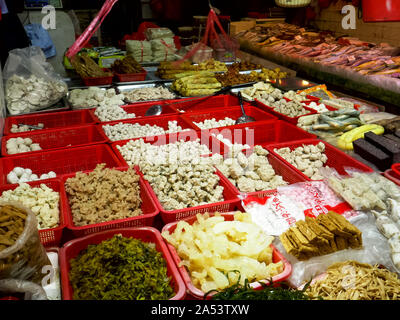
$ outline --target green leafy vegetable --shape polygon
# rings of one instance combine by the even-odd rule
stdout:
[[[70,261],[71,268],[69,273],[70,281],[74,291],[74,299],[81,300],[162,300],[171,298],[175,293],[170,285],[170,279],[167,275],[167,270],[166,263],[161,253],[156,250],[154,244],[145,243],[137,239],[123,237],[120,235],[116,235],[112,238],[104,241],[96,245],[90,245],[75,258]]]

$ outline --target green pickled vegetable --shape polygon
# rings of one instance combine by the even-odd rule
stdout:
[[[166,263],[162,256],[162,254],[155,249],[155,245],[150,243],[145,243],[137,239],[123,237],[120,235],[116,235],[112,238],[104,241],[96,245],[90,245],[84,250],[80,252],[78,256],[70,261],[71,268],[69,274],[70,281],[74,292],[74,299],[79,300],[164,300],[170,298],[175,294],[170,284],[170,279],[167,275],[167,270]]]
[[[299,290],[291,288],[285,283],[273,283],[272,280],[268,283],[270,284],[260,283],[263,289],[257,290],[252,289],[247,279],[245,281],[244,285],[240,285],[240,275],[237,283],[220,291],[216,290],[213,290],[205,294],[205,300],[209,294],[216,292],[212,297],[212,300],[310,300],[309,296],[305,294],[305,292],[309,286],[311,282],[307,283],[302,290]]]

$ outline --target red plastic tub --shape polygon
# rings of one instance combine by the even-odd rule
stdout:
[[[193,122],[203,122],[210,119],[214,118],[218,121],[224,119],[228,117],[234,120],[242,116],[242,112],[240,106],[231,107],[218,110],[203,112],[194,112],[186,114],[182,116],[186,121],[192,123],[192,127],[197,130],[202,130]],[[265,122],[269,122],[277,120],[277,118],[268,113],[253,106],[247,105],[249,106],[244,106],[245,111],[247,115],[255,118],[256,123]],[[233,127],[243,127],[249,124],[242,124],[240,125],[235,125],[220,127],[218,128]]]
[[[269,162],[273,168],[276,174],[282,176],[283,180],[284,180],[290,184],[307,181],[303,175],[297,170],[295,170],[291,167],[284,163],[274,155],[270,154],[267,157]],[[245,196],[252,196],[261,198],[274,193],[276,189],[265,190],[261,191],[251,192],[250,193],[242,192],[235,186],[230,182],[228,178],[224,176],[221,172],[219,172],[223,179],[226,184],[230,185],[230,188],[234,190],[237,194],[241,194]],[[242,152],[249,155],[254,151],[248,150],[247,152],[244,151]]]
[[[64,127],[78,126],[90,124],[95,124],[96,120],[92,116],[88,109],[80,110],[60,112],[45,113],[37,114],[25,115],[10,117],[5,118],[4,135],[18,135],[21,133],[11,133],[12,124],[19,124],[36,125],[39,123],[44,123],[44,129],[31,131],[31,132],[35,132]]]
[[[383,22],[396,21],[400,21],[400,2],[397,0],[362,0],[363,18],[363,22]]]
[[[108,125],[112,126],[119,123],[130,124],[135,124],[137,123],[143,126],[147,124],[151,126],[155,125],[161,127],[165,130],[168,130],[168,121],[177,121],[177,125],[182,127],[184,129],[189,129],[193,130],[192,125],[186,121],[179,115],[170,115],[172,116],[152,117],[146,117],[137,119],[125,120],[116,121],[104,123],[98,125],[101,130],[105,134],[103,126]],[[107,136],[107,142],[111,143],[118,140],[111,141]]]
[[[121,106],[127,113],[133,113],[136,115],[129,119],[140,119],[144,118],[148,119],[152,118],[156,118],[158,119],[165,116],[176,115],[177,113],[171,106],[165,105],[165,101],[156,102],[136,103],[131,105],[127,105]],[[157,116],[144,116],[149,107],[156,104],[160,104],[163,105],[163,110],[161,115]],[[121,121],[121,120],[105,121],[101,121],[95,114],[95,109],[90,109],[89,111],[96,123],[103,123],[101,124],[112,122]],[[127,119],[121,119],[126,121]]]
[[[255,105],[262,110],[266,111],[270,113],[276,117],[281,120],[284,120],[297,126],[298,120],[300,117],[315,114],[317,114],[317,112],[313,109],[306,107],[303,108],[311,112],[308,113],[300,116],[294,117],[289,117],[280,113],[275,111],[272,107],[268,106],[261,102],[257,100],[254,101]]]
[[[143,179],[141,177],[139,183],[140,185],[140,196],[142,200],[142,204],[141,208],[144,214],[139,216],[100,223],[83,226],[75,226],[72,214],[68,195],[64,187],[65,207],[65,213],[66,225],[74,237],[81,237],[90,234],[108,230],[111,229],[130,228],[135,227],[152,226],[155,216],[160,212],[154,201]],[[68,178],[75,177],[76,174],[71,174],[69,175],[64,175],[62,178],[63,186],[65,183]],[[127,171],[129,168],[118,168],[118,170]],[[89,171],[85,171],[87,174]]]
[[[182,140],[186,142],[189,141],[193,141],[197,139],[200,139],[199,143],[207,146],[210,151],[209,153],[201,156],[206,156],[215,153],[223,153],[224,148],[224,144],[217,139],[210,136],[207,132],[203,132],[193,130],[189,131],[185,131],[177,133],[173,133],[165,135],[160,135],[151,137],[137,138],[118,141],[111,144],[111,147],[119,159],[122,164],[127,166],[128,164],[119,151],[117,146],[123,146],[132,140],[144,139],[142,140],[146,143],[158,146],[175,143]]]
[[[188,217],[193,216],[199,213],[214,212],[228,212],[236,210],[240,205],[240,201],[238,197],[237,198],[238,193],[232,188],[232,184],[227,184],[221,173],[220,174],[217,170],[216,174],[220,177],[219,185],[223,186],[224,188],[223,194],[224,200],[220,202],[203,205],[199,206],[176,210],[166,210],[162,205],[154,191],[149,183],[145,179],[146,185],[157,205],[160,212],[161,217],[164,223],[170,223],[176,221],[181,220]]]
[[[367,166],[326,142],[321,140],[315,139],[313,140],[304,140],[300,141],[277,144],[271,145],[267,145],[266,149],[276,156],[279,159],[285,163],[293,169],[298,171],[307,181],[311,181],[311,179],[298,170],[295,166],[292,165],[280,156],[274,151],[275,148],[279,149],[281,148],[288,147],[292,150],[303,145],[316,145],[320,142],[324,143],[326,147],[325,149],[325,153],[328,159],[324,166],[327,166],[336,169],[340,175],[347,175],[345,168],[354,168],[364,172],[373,172],[373,169]]]
[[[64,149],[79,146],[84,146],[104,143],[108,140],[102,129],[93,125],[87,125],[85,126],[80,126],[49,130],[43,132],[40,130],[36,130],[31,132],[21,133],[15,136],[6,136],[2,138],[2,143],[1,150],[2,156],[15,156],[8,154],[6,144],[9,139],[17,137],[26,138],[31,138],[34,143],[39,143],[42,150],[20,153],[26,155],[34,154],[48,150]]]
[[[56,178],[49,180],[42,180],[30,182],[26,182],[33,188],[36,187],[40,187],[41,184],[44,184],[50,188],[54,191],[59,193],[59,226],[54,228],[47,229],[43,229],[39,230],[39,234],[40,240],[43,245],[47,247],[57,247],[60,245],[63,231],[66,226],[65,207],[65,197],[64,186],[60,178]],[[12,190],[16,189],[20,185],[15,184],[13,185],[4,185],[0,186],[0,197],[4,191]]]
[[[147,71],[146,70],[142,68],[142,71],[138,73],[127,74],[123,74],[115,73],[115,77],[118,83],[119,82],[126,82],[143,81],[145,80],[147,75]]]
[[[204,298],[204,292],[194,286],[192,282],[189,274],[187,269],[183,266],[179,267],[181,260],[174,246],[168,243],[167,244],[168,248],[186,286],[187,293],[194,298],[200,300]],[[273,261],[274,263],[282,261],[284,265],[284,269],[282,273],[277,275],[272,278],[272,282],[281,282],[287,279],[291,275],[292,269],[291,265],[281,253],[271,244],[273,251]],[[166,224],[162,230],[163,233],[165,231],[171,233],[175,230],[178,222]],[[226,213],[222,215],[226,221],[234,221],[234,213]],[[262,284],[261,286],[258,282],[250,284],[253,289],[256,290],[262,289]],[[197,219],[195,216],[183,220],[192,225]],[[260,281],[265,283],[269,283],[268,278],[264,281]]]
[[[170,106],[173,108],[179,113],[189,113],[203,111],[201,112],[211,111],[222,108],[229,107],[238,106],[239,104],[238,98],[236,96],[228,95],[220,95],[213,97],[205,99],[206,98],[200,98],[199,100],[185,101],[192,98],[180,99],[181,103],[172,105]],[[244,106],[250,105],[248,102],[244,101]],[[177,99],[173,101],[178,101]]]
[[[69,149],[46,151],[29,155],[20,154],[22,155],[6,157],[0,159],[0,184],[7,184],[7,174],[16,167],[30,168],[35,174],[39,175],[53,171],[57,174],[58,177],[65,174],[74,173],[78,171],[91,170],[95,168],[97,164],[105,163],[107,167],[119,167],[124,166],[109,146],[104,144],[90,146],[78,147]]]
[[[99,77],[94,77],[82,78],[82,80],[85,86],[94,86],[107,85],[112,84],[113,79],[113,75],[109,76]]]
[[[264,145],[308,139],[314,139],[316,136],[294,125],[284,121],[279,120],[266,123],[248,123],[245,127],[233,128],[232,127],[226,128],[216,128],[207,130],[208,133],[216,136],[220,134],[226,139],[228,139],[232,143],[247,144],[251,147],[255,145]],[[224,153],[229,151],[227,144],[224,149]]]
[[[90,244],[98,244],[105,240],[112,238],[116,234],[122,234],[122,236],[137,239],[147,243],[154,243],[157,251],[161,252],[166,262],[167,268],[167,274],[171,279],[171,285],[176,295],[170,299],[173,300],[183,300],[186,294],[185,289],[185,285],[163,240],[159,231],[151,227],[142,227],[140,228],[134,228],[114,229],[90,235],[67,242],[60,250],[59,260],[60,260],[61,283],[63,300],[73,300],[73,289],[70,283],[69,277],[70,267],[70,260],[76,257],[81,251],[86,249]]]
[[[382,173],[384,176],[386,178],[391,181],[400,186],[400,175],[399,175],[394,171],[391,169],[389,169]]]

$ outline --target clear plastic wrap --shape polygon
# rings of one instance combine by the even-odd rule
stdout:
[[[363,245],[362,249],[347,249],[323,256],[314,257],[306,261],[300,261],[291,255],[287,254],[280,240],[276,238],[274,244],[277,248],[286,258],[292,264],[292,273],[288,280],[291,285],[297,287],[325,272],[328,267],[334,263],[352,260],[373,265],[378,264],[382,264],[391,271],[399,273],[399,269],[393,264],[391,256],[391,251],[388,243],[384,236],[380,234],[374,222],[374,218],[370,215],[361,212],[356,216],[352,217],[348,220],[362,232]]]
[[[170,29],[166,28],[148,28],[145,32],[146,37],[148,40],[152,40],[164,38],[173,38],[174,36],[174,34]]]
[[[26,217],[23,231],[19,236],[15,243],[0,252],[0,279],[18,279],[31,281],[35,283],[40,284],[45,275],[42,273],[43,267],[51,265],[50,261],[43,246],[40,241],[36,217],[34,213],[29,209],[23,206],[18,202],[8,202],[0,201],[0,207],[9,206],[16,208],[26,213]]]
[[[29,281],[14,279],[4,279],[0,281],[0,293],[6,293],[12,295],[16,293],[24,293],[24,300],[48,300],[46,293],[43,288],[39,285],[35,283]]]
[[[67,85],[58,74],[56,74],[52,66],[47,62],[42,50],[38,47],[33,46],[28,48],[10,50],[3,72],[3,78],[5,82],[5,96],[7,108],[11,115],[15,115],[45,109],[60,101],[67,93],[68,89]]]

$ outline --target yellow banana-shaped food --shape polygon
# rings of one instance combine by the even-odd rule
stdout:
[[[368,124],[356,128],[345,133],[338,139],[338,144],[339,148],[346,150],[352,150],[353,148],[353,141],[364,137],[364,134],[371,131],[376,134],[381,136],[384,132],[384,127],[374,124]]]

